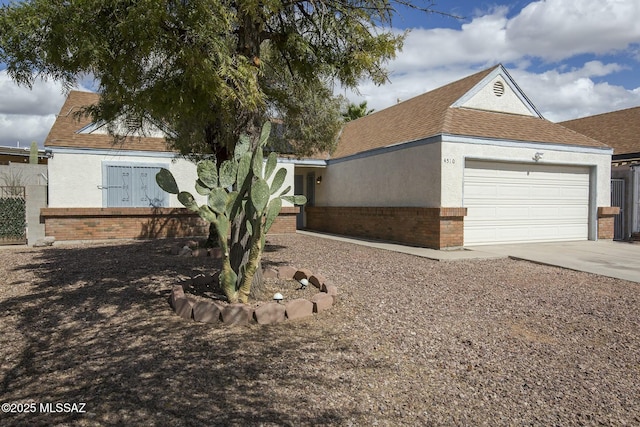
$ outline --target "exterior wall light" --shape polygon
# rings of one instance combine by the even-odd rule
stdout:
[[[318,176],[316,180],[316,184],[320,184],[322,181],[322,176]]]
[[[544,153],[540,152],[536,152],[533,157],[533,160],[536,162],[540,161]]]

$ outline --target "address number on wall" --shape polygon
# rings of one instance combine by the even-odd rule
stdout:
[[[446,157],[444,158],[443,159],[443,163],[446,164],[455,164],[456,162],[457,161],[453,158],[450,158]]]

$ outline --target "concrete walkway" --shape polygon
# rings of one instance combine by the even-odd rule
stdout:
[[[506,255],[515,259],[521,259],[549,265],[557,266],[640,283],[640,244],[605,240],[599,241],[584,241],[504,245],[495,245],[478,247],[479,250],[488,252],[497,255]]]
[[[339,236],[321,233],[298,230],[299,234],[308,235],[404,253],[440,261],[470,259],[480,259],[513,258],[616,278],[640,283],[640,244],[635,244],[605,240],[599,241],[588,241],[518,244],[478,246],[455,250],[438,250],[377,241]]]

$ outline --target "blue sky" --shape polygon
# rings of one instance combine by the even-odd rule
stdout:
[[[357,92],[336,87],[336,92],[346,96],[353,102],[367,101],[370,108],[381,109],[420,94],[499,63],[504,65],[521,88],[544,116],[551,121],[561,121],[640,105],[640,0],[495,0],[437,0],[434,9],[464,18],[459,20],[434,14],[427,14],[401,9],[393,23],[395,32],[410,29],[404,48],[387,66],[391,72],[389,84],[378,87],[367,81],[361,82]],[[16,87],[0,70],[0,145],[28,146],[32,140],[42,143],[64,100],[61,87],[52,81],[38,83],[32,91]]]

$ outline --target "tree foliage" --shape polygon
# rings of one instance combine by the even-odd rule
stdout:
[[[342,114],[343,120],[346,122],[358,119],[359,118],[364,117],[374,112],[374,109],[368,109],[367,105],[367,101],[364,101],[359,104],[349,102],[346,107]]]
[[[38,0],[27,0],[0,8],[0,62],[6,63],[9,76],[18,83],[30,86],[38,76],[56,79],[71,88],[80,76],[94,77],[101,97],[99,103],[86,109],[95,122],[126,123],[130,131],[141,132],[149,122],[166,133],[168,141],[183,153],[214,153],[218,167],[232,157],[240,135],[248,135],[251,151],[258,150],[262,125],[267,119],[276,118],[281,125],[282,135],[299,154],[331,150],[339,130],[339,104],[332,98],[331,83],[338,80],[344,87],[354,87],[365,77],[380,85],[388,79],[384,65],[401,48],[405,35],[390,30],[393,0]],[[248,262],[253,238],[247,224],[256,219],[251,212],[241,212],[231,225],[230,264],[240,283]]]
[[[361,78],[368,78],[379,84],[386,81],[387,73],[383,65],[401,47],[404,35],[378,29],[390,24],[394,8],[388,0],[338,0],[322,1],[284,0],[249,1],[197,0],[74,0],[62,2],[55,0],[33,0],[4,6],[0,13],[0,61],[5,62],[10,76],[19,83],[30,85],[38,75],[62,81],[68,88],[76,83],[78,76],[87,75],[95,78],[101,98],[100,103],[89,110],[95,119],[111,123],[124,116],[128,124],[148,121],[165,131],[177,148],[184,152],[213,152],[227,158],[240,134],[246,133],[256,138],[265,119],[277,112],[291,136],[299,138],[302,151],[307,152],[317,145],[323,150],[330,147],[338,129],[327,124],[328,117],[320,117],[319,123],[305,120],[303,114],[316,109],[332,97],[329,82],[337,80],[347,87],[354,87]]]

